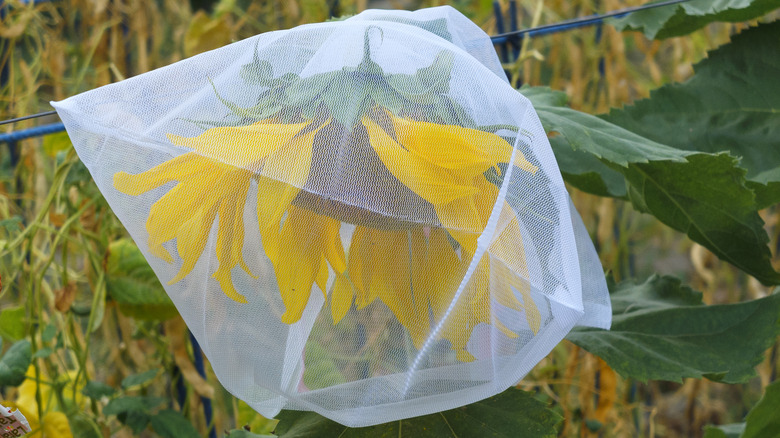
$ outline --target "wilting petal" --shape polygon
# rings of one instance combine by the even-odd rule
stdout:
[[[397,117],[390,115],[399,141],[405,148],[436,166],[456,171],[460,175],[473,177],[481,174],[498,163],[508,163],[512,153],[512,146],[500,136],[486,132],[454,125],[445,125],[419,121]],[[532,173],[536,172],[537,168],[527,161],[521,151],[516,151],[514,164],[522,169]]]
[[[313,143],[315,135],[328,123],[326,123],[309,130],[289,139],[268,156],[262,169],[261,174],[265,177],[273,180],[286,182],[291,185],[299,188],[304,185],[309,176],[313,151]]]
[[[365,117],[361,120],[369,134],[370,143],[385,166],[397,179],[419,196],[434,205],[440,205],[449,203],[456,199],[478,193],[475,188],[457,184],[455,178],[446,170],[433,164],[410,152],[392,138],[378,125],[369,118]]]
[[[153,204],[146,222],[146,229],[149,234],[148,245],[150,250],[153,254],[169,263],[173,263],[173,259],[168,250],[161,245],[175,238],[180,225],[184,218],[191,218],[195,211],[203,206],[203,194],[193,196],[190,189],[187,185],[179,184]]]
[[[168,138],[173,144],[193,149],[203,156],[237,167],[256,170],[265,158],[273,153],[302,130],[309,122],[294,124],[280,124],[261,121],[250,125],[237,127],[220,127],[210,128],[198,136],[190,138],[168,134]]]
[[[272,180],[262,177],[258,181],[257,210],[259,225],[263,248],[272,263],[276,263],[278,255],[280,240],[280,230],[282,217],[294,198],[297,196],[299,189],[286,183]]]

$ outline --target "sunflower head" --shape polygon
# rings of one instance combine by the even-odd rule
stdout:
[[[260,299],[252,290],[236,286],[238,277],[255,279],[273,287],[283,306],[275,317],[287,325],[297,324],[316,293],[322,295],[332,326],[366,312],[384,312],[406,335],[411,349],[421,350],[436,342],[445,340],[457,361],[474,360],[469,341],[479,324],[492,326],[510,338],[518,335],[491,311],[497,304],[522,317],[531,333],[539,330],[540,314],[529,292],[529,283],[516,274],[526,272],[520,227],[514,210],[499,197],[505,173],[511,170],[533,177],[538,170],[512,142],[520,134],[515,127],[479,128],[452,99],[436,92],[438,85],[430,85],[425,105],[398,106],[423,84],[437,82],[436,69],[447,72],[453,56],[443,51],[431,66],[412,75],[387,75],[366,55],[357,68],[282,81],[263,95],[282,99],[268,111],[228,105],[245,123],[207,128],[193,137],[169,132],[167,139],[184,153],[136,175],[120,172],[114,175],[114,188],[133,197],[165,185],[171,188],[152,205],[146,224],[149,252],[166,262],[178,266],[178,273],[167,280],[170,285],[188,278],[205,255],[217,260],[208,264],[211,277],[236,305]],[[260,247],[272,272],[255,273],[243,256],[246,244]],[[488,255],[490,248],[505,248],[511,243],[518,254],[510,265],[493,263]],[[492,241],[482,238],[492,217],[500,217],[500,230]],[[496,281],[499,272],[512,272],[516,281]],[[259,241],[247,242],[247,235],[259,235]]]

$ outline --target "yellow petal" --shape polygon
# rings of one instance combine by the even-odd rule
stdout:
[[[182,279],[191,272],[203,252],[218,210],[218,205],[214,202],[210,202],[202,207],[192,214],[191,218],[182,224],[177,231],[177,250],[182,260],[182,265],[178,273],[170,280],[168,284],[174,284]]]
[[[135,175],[124,172],[119,172],[113,175],[113,184],[116,189],[128,195],[137,196],[171,181],[181,181],[199,170],[197,166],[193,167],[193,161],[196,161],[197,154],[187,153],[164,162],[146,171]]]
[[[316,239],[311,239],[310,228],[313,213],[306,210],[291,206],[281,231],[278,262],[274,266],[280,293],[286,309],[281,321],[287,324],[298,322],[308,302],[311,290],[321,266],[322,254],[322,243]]]
[[[324,256],[321,258],[319,270],[315,281],[323,293],[323,297],[327,297],[327,282],[329,275],[329,271],[327,262]]]
[[[400,142],[405,148],[433,164],[439,167],[457,171],[460,175],[473,177],[482,174],[489,168],[499,163],[507,163],[511,157],[512,147],[507,141],[495,134],[454,125],[445,125],[419,121],[397,117],[390,115],[394,125],[394,129]],[[536,167],[526,160],[521,151],[516,151],[514,164],[530,172],[536,172]]]
[[[431,163],[410,152],[392,138],[378,125],[369,118],[365,117],[361,120],[369,135],[370,143],[385,166],[394,176],[416,194],[432,204],[437,205],[446,204],[456,199],[477,193],[476,188],[458,185],[453,175],[446,170]]]
[[[282,217],[294,198],[297,196],[299,189],[288,184],[261,177],[258,181],[257,210],[258,219],[263,248],[268,258],[275,264],[277,260],[279,248],[279,237]]]
[[[388,231],[372,230],[375,242],[372,258],[376,257],[378,263],[373,265],[370,287],[370,293],[378,296],[381,301],[387,305],[399,322],[409,333],[416,348],[421,348],[430,328],[428,313],[428,305],[421,290],[420,297],[416,297],[412,288],[415,277],[414,271],[422,262],[424,254],[413,254],[412,248],[420,246],[410,242],[411,236],[408,231]]]
[[[236,127],[220,127],[210,128],[198,136],[190,138],[168,134],[168,138],[173,144],[194,149],[203,156],[237,167],[253,170],[258,170],[264,159],[273,153],[307,126],[309,122],[294,124],[280,124],[261,121],[251,125]]]
[[[441,337],[448,340],[460,361],[469,361],[475,359],[465,349],[477,323],[490,323],[489,283],[489,273],[486,258],[483,257],[466,286],[449,316],[442,328]],[[471,260],[466,260],[463,264],[468,264]]]
[[[244,182],[238,179],[228,182],[234,186],[235,191],[230,193],[220,201],[218,213],[219,217],[216,250],[218,262],[218,267],[213,276],[220,284],[221,288],[226,295],[237,302],[246,303],[246,298],[237,292],[232,282],[231,271],[236,265],[240,265],[251,275],[250,271],[243,260],[242,253],[244,234],[244,228],[243,213],[249,186],[250,175],[246,174]]]
[[[508,267],[522,277],[529,278],[529,274],[525,259],[525,254],[519,221],[511,207],[505,203],[502,210],[499,220],[499,224],[497,228],[497,235],[490,247],[490,254],[506,263]]]
[[[258,194],[257,211],[262,242],[264,250],[271,261],[275,263],[279,248],[279,228],[285,212],[307,180],[310,172],[314,137],[327,123],[291,139],[268,158],[263,167],[260,179],[258,181]]]
[[[300,134],[288,140],[268,157],[263,166],[261,174],[267,178],[278,181],[282,181],[299,188],[302,188],[308,178],[311,166],[313,143],[316,134],[328,124],[326,123],[315,128]]]
[[[496,260],[493,275],[500,275],[522,295],[523,303],[518,300],[510,287],[504,287],[496,292],[496,300],[505,306],[517,310],[523,309],[526,316],[527,323],[534,333],[538,332],[541,322],[541,315],[530,293],[529,274],[526,263],[522,237],[519,223],[515,214],[509,205],[505,204],[498,223],[504,225],[498,236],[491,245],[490,252]]]
[[[320,216],[322,224],[324,239],[324,244],[325,255],[328,261],[333,268],[335,272],[341,274],[345,272],[346,268],[346,259],[340,234],[341,221],[329,218],[325,216]]]
[[[474,196],[464,197],[445,205],[435,206],[437,215],[443,226],[449,233],[461,246],[466,251],[471,255],[475,253],[478,239],[485,226],[481,220],[475,204]]]
[[[212,276],[217,280],[223,293],[231,299],[239,303],[248,303],[246,297],[237,292],[232,280],[231,270],[219,268]]]
[[[331,294],[331,308],[333,323],[336,324],[342,320],[352,306],[354,295],[354,291],[350,281],[346,275],[337,273],[335,282]]]
[[[498,260],[493,266],[493,270],[490,275],[496,275],[502,278],[501,282],[502,286],[496,291],[495,296],[496,300],[505,306],[520,311],[522,309],[526,317],[526,321],[534,334],[539,332],[541,321],[541,315],[530,293],[530,285],[527,280],[522,280],[505,265]],[[521,295],[523,299],[522,303],[518,300],[513,291],[512,288],[516,289]]]
[[[171,255],[161,244],[174,239],[179,226],[186,218],[190,218],[193,212],[208,202],[213,202],[213,193],[215,183],[223,173],[219,170],[218,163],[211,160],[201,158],[192,162],[190,166],[200,169],[202,174],[195,179],[190,178],[178,184],[153,204],[146,222],[146,228],[149,235],[148,244],[151,252],[169,263],[173,262]],[[207,164],[212,163],[211,169]]]
[[[359,310],[365,307],[372,301],[369,301],[367,291],[370,284],[370,267],[371,253],[370,249],[371,243],[369,236],[370,231],[366,228],[358,225],[354,230],[349,252],[348,267],[349,277],[356,290],[356,305]]]
[[[432,229],[430,234],[427,258],[425,263],[427,282],[424,290],[428,291],[428,300],[433,314],[434,320],[439,321],[449,305],[452,297],[467,267],[458,257],[449,241],[445,231],[440,229]]]
[[[461,198],[445,205],[435,206],[436,213],[442,225],[470,256],[476,252],[477,241],[486,226],[499,191],[496,186],[487,181],[485,177],[480,175],[470,180],[469,184],[473,185],[479,192],[477,195]]]

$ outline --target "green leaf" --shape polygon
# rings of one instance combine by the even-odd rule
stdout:
[[[93,381],[88,381],[82,390],[83,394],[93,399],[98,400],[104,397],[110,397],[115,394],[116,390],[112,387],[101,382]]]
[[[745,423],[736,423],[719,426],[713,426],[711,425],[705,426],[704,433],[704,438],[739,438],[744,431],[745,427]]]
[[[124,378],[121,384],[122,388],[126,390],[133,387],[141,385],[155,378],[159,374],[160,370],[158,369],[154,369],[141,373],[133,375],[128,376]]]
[[[780,276],[771,265],[771,253],[767,246],[769,239],[757,210],[756,196],[746,182],[744,169],[740,168],[737,160],[725,154],[708,154],[672,148],[653,141],[604,120],[564,107],[550,106],[551,102],[559,105],[564,99],[548,89],[526,88],[520,90],[531,99],[546,130],[561,133],[551,141],[562,172],[569,182],[588,192],[601,195],[622,195],[622,187],[615,173],[621,173],[625,179],[626,192],[634,207],[640,211],[650,213],[667,225],[688,235],[692,240],[703,245],[722,259],[733,264],[766,284],[780,284]],[[599,158],[603,165],[585,159],[575,153],[579,150]],[[659,122],[655,126],[665,126]]]
[[[114,415],[136,411],[147,412],[165,402],[165,398],[146,396],[123,396],[110,400],[109,402],[103,409],[102,413],[107,416]]]
[[[13,233],[21,231],[21,226],[23,222],[22,218],[19,216],[13,216],[13,217],[1,220],[0,221],[0,228],[5,228],[8,232]]]
[[[176,411],[168,409],[163,409],[155,415],[151,416],[151,423],[153,428],[158,435],[164,438],[197,438],[201,436],[189,420],[188,420],[180,413]]]
[[[269,438],[276,437],[276,435],[262,434],[258,434],[242,429],[236,429],[230,431],[226,434],[226,438]]]
[[[612,328],[608,331],[590,328],[576,328],[566,338],[605,360],[609,366],[622,375],[640,380],[662,380],[679,381],[687,377],[699,378],[703,377],[728,383],[743,382],[755,375],[754,367],[762,360],[762,356],[780,331],[780,293],[762,299],[734,304],[705,306],[700,303],[700,294],[680,284],[680,280],[670,277],[652,276],[642,284],[624,282],[617,285],[612,284],[613,318]]]
[[[328,349],[324,347],[315,339],[311,339],[306,343],[305,356],[305,361],[307,365],[304,371],[303,380],[307,388],[312,389],[318,389],[323,388],[347,382],[342,371],[333,359],[332,355]]]
[[[764,223],[756,209],[754,193],[744,184],[744,169],[739,168],[737,160],[726,154],[698,154],[688,157],[688,163],[658,162],[632,165],[625,173],[629,186],[628,196],[634,206],[640,211],[652,214],[662,222],[676,230],[684,232],[694,241],[703,245],[720,258],[731,263],[766,284],[780,284],[780,275],[772,268],[771,253],[768,247],[769,238],[764,228]]]
[[[50,323],[45,328],[42,333],[41,338],[41,339],[44,343],[48,343],[52,341],[57,334],[57,327],[54,325]]]
[[[140,434],[150,422],[150,414],[143,411],[133,410],[118,414],[117,417],[120,421],[131,429],[134,434]]]
[[[32,361],[32,352],[31,343],[26,340],[22,340],[13,344],[3,356],[0,360],[0,386],[17,386],[24,382],[26,372]]]
[[[91,419],[82,413],[78,413],[68,417],[68,421],[70,426],[73,437],[84,438],[102,438],[103,436],[98,425]]]
[[[558,436],[556,426],[562,418],[558,414],[548,409],[543,402],[537,400],[529,393],[512,388],[496,396],[459,408],[442,412],[364,428],[349,428],[312,412],[284,411],[277,417],[280,421],[274,433],[283,438],[297,438],[331,436],[345,438],[378,437],[422,437],[516,437],[521,436],[526,438]]]
[[[741,22],[758,18],[779,7],[777,0],[692,0],[681,4],[635,12],[624,18],[609,21],[619,30],[641,30],[647,38],[662,39],[677,36],[686,35],[713,22]]]
[[[661,160],[683,162],[690,152],[672,148],[648,139],[626,129],[595,116],[577,111],[564,106],[554,106],[549,103],[561,104],[564,97],[561,92],[553,91],[546,87],[524,88],[518,90],[531,101],[546,131],[555,132],[564,137],[572,149],[585,151],[599,158],[626,168],[631,163],[644,163]]]
[[[623,175],[612,169],[590,153],[572,149],[568,142],[560,136],[550,138],[550,143],[561,173],[566,182],[583,191],[600,196],[610,197],[625,198],[627,194],[626,184]]]
[[[137,319],[150,320],[164,320],[176,316],[178,312],[141,252],[130,239],[124,238],[111,243],[109,247],[109,254],[107,264],[107,291],[110,297],[119,303],[120,310],[125,314]]]
[[[38,350],[33,354],[33,358],[45,358],[49,356],[53,353],[53,349],[50,347],[45,347]]]
[[[439,102],[441,95],[446,95],[449,91],[449,83],[454,61],[454,56],[452,52],[444,50],[440,52],[430,66],[418,69],[414,75],[402,74],[393,74],[386,77],[387,83],[397,92],[412,104],[430,105]]]
[[[0,313],[0,334],[7,339],[14,341],[21,339],[25,336],[25,310],[23,306],[13,307],[3,309]]]
[[[744,432],[741,438],[750,438],[775,437],[780,436],[780,416],[777,415],[780,410],[780,381],[776,381],[767,386],[764,394],[760,401],[751,409],[746,418],[746,424]]]
[[[570,144],[568,138],[557,134],[549,138],[552,149],[563,178],[570,184],[583,191],[600,196],[607,196],[624,198],[626,194],[626,186],[622,175],[608,166],[598,159],[596,154],[591,153],[591,149],[597,149],[598,145],[589,146],[584,149],[576,149],[576,145]],[[556,107],[565,107],[568,99],[565,93],[553,90],[548,87],[532,87],[524,86],[519,91],[532,102],[547,132],[554,130],[555,119],[547,119],[548,115],[544,110],[551,111]],[[570,124],[577,124],[577,120],[571,119]],[[586,117],[582,120],[585,124],[590,117]],[[587,129],[587,125],[583,125],[581,129]]]
[[[780,80],[780,59],[777,55],[777,49],[780,45],[780,21],[748,29],[733,37],[732,42],[710,52],[706,58],[695,66],[695,75],[684,83],[669,84],[651,92],[650,98],[642,100],[620,110],[612,110],[606,119],[649,139],[682,149],[713,153],[728,151],[742,159],[740,165],[746,169],[750,188],[756,190],[758,209],[780,202]]]

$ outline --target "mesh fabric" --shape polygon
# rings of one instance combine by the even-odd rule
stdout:
[[[528,100],[508,84],[488,36],[451,7],[412,12],[368,11],[348,19],[259,35],[133,78],[54,103],[77,150],[110,205],[146,257],[204,351],[223,387],[269,418],[283,408],[311,410],[349,426],[364,426],[450,409],[494,395],[516,383],[577,324],[609,328],[611,311],[603,273],[593,245],[566,191],[542,125]]]

